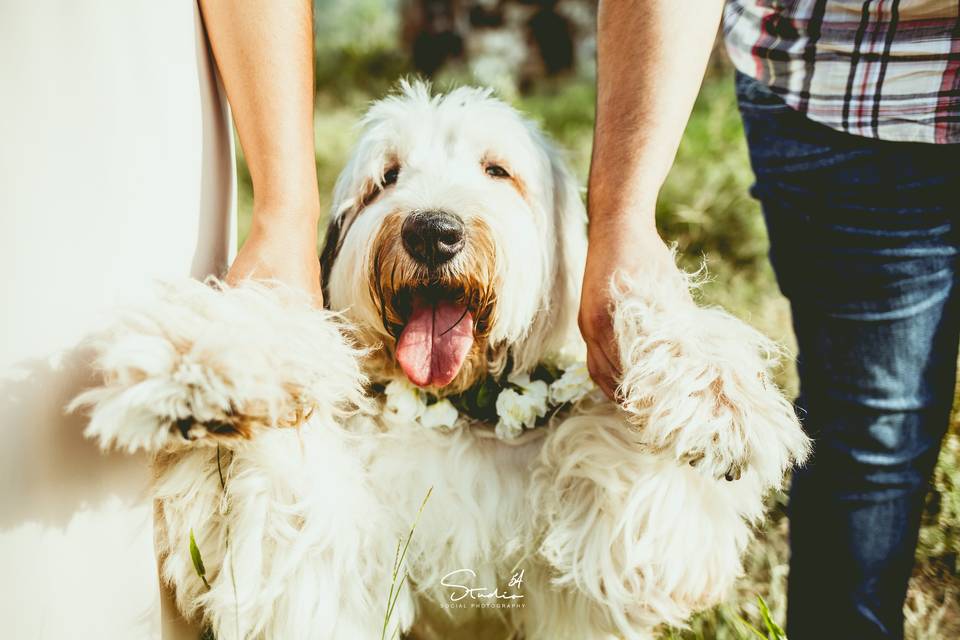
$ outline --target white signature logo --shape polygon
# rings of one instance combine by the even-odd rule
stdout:
[[[441,585],[451,589],[450,602],[459,602],[468,598],[475,600],[518,600],[524,598],[524,594],[513,592],[501,592],[498,585],[492,588],[484,587],[473,587],[459,582],[468,582],[477,576],[476,572],[470,569],[460,569],[448,573],[441,580]],[[517,591],[522,587],[524,576],[524,570],[522,569],[512,576],[507,587]]]

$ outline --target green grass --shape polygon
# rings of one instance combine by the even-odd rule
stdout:
[[[396,605],[400,597],[403,588],[408,587],[409,575],[406,565],[406,559],[409,547],[424,509],[433,491],[432,485],[428,490],[422,502],[408,533],[406,540],[398,540],[394,564],[392,570],[392,578],[386,605],[381,635],[381,640],[398,637],[400,633],[399,621],[395,626],[391,624]],[[395,630],[388,635],[390,628]]]
[[[711,278],[702,291],[703,302],[720,304],[792,348],[789,307],[778,291],[766,254],[767,241],[758,205],[747,194],[752,179],[729,70],[721,64],[714,68],[704,86],[657,208],[658,222],[665,240],[676,241],[687,265],[694,267],[706,258]],[[945,444],[927,506],[915,570],[907,605],[907,639],[914,640],[960,637],[960,579],[957,574],[960,555],[960,438],[956,420]],[[405,69],[403,60],[391,51],[378,50],[359,52],[344,49],[331,53],[318,66],[318,91],[316,119],[316,159],[322,206],[328,207],[333,184],[357,133],[353,126],[370,101],[382,95]],[[782,624],[786,608],[785,590],[788,522],[784,514],[784,495],[771,497],[772,512],[748,552],[745,575],[729,603],[695,618],[688,629],[667,631],[663,637],[687,640],[737,640],[750,637],[741,617],[759,629],[767,629],[757,599],[759,595],[769,604],[772,620]],[[589,160],[595,93],[590,80],[576,80],[548,86],[515,101],[516,106],[538,121],[566,151],[577,176],[585,183]],[[249,177],[240,159],[240,241],[248,229],[251,200]],[[792,366],[785,366],[778,380],[789,392],[796,392],[796,376]]]

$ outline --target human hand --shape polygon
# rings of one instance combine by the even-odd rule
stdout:
[[[611,294],[611,283],[616,275],[639,281],[643,279],[669,277],[676,273],[671,252],[660,238],[652,224],[646,221],[654,219],[652,215],[591,216],[588,251],[584,276],[579,314],[579,327],[587,346],[587,366],[593,380],[611,400],[616,400],[616,391],[621,375],[621,366],[618,346],[612,323],[613,301]]]
[[[323,307],[321,275],[316,243],[316,224],[311,225],[308,221],[317,219],[312,215],[296,215],[286,219],[281,216],[257,213],[247,239],[238,253],[226,276],[226,283],[233,285],[246,278],[265,280],[275,280],[304,291],[309,295],[316,306]]]

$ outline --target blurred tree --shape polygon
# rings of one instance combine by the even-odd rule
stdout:
[[[582,63],[577,57],[592,58],[593,25],[595,18],[595,3],[588,0],[404,0],[401,5],[401,20],[404,46],[410,53],[415,69],[426,76],[434,75],[450,62],[463,61],[478,81],[502,88],[505,74],[512,86],[526,89],[542,78],[561,75],[574,70]]]
[[[558,0],[541,0],[533,4],[538,6],[536,13],[530,18],[527,24],[531,36],[536,44],[547,75],[554,76],[570,71],[574,68],[574,28],[570,20],[561,15],[557,10]]]
[[[359,52],[367,52],[397,46],[396,36],[399,24],[399,16],[398,12],[400,0],[314,0],[314,27],[316,50],[318,57],[337,51],[350,49]]]
[[[402,4],[403,39],[407,49],[410,53],[414,67],[419,73],[431,77],[449,61],[461,57],[464,49],[463,37],[464,25],[462,3],[455,0],[407,0]]]

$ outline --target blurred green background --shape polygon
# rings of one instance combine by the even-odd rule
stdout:
[[[495,87],[499,95],[541,124],[567,152],[576,174],[586,185],[594,112],[594,2],[583,0],[540,2],[533,0],[315,0],[316,87],[315,142],[317,171],[323,208],[327,209],[333,184],[357,135],[355,124],[370,102],[387,94],[401,76],[430,74],[438,90],[458,84],[481,84]],[[779,293],[766,256],[767,242],[759,207],[747,194],[752,178],[733,90],[731,66],[718,46],[673,169],[658,202],[658,223],[664,239],[677,242],[684,261],[693,269],[705,258],[711,277],[702,294],[704,303],[720,304],[785,344],[793,345],[788,305]],[[908,640],[928,640],[960,637],[960,563],[960,441],[956,415],[930,492],[915,570],[906,607]],[[737,618],[741,616],[761,627],[755,596],[762,595],[781,624],[785,614],[786,540],[788,523],[784,513],[785,496],[774,496],[772,515],[760,531],[747,559],[747,572],[728,605],[699,616],[688,630],[666,630],[664,638],[728,640],[751,637]],[[252,193],[246,166],[239,157],[240,242],[249,228]],[[795,371],[788,365],[779,380],[792,394],[796,391]],[[503,637],[493,629],[471,637]]]

